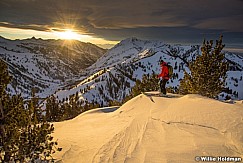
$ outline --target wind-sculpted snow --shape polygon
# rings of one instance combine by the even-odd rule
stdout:
[[[53,124],[55,127],[54,139],[58,139],[59,145],[64,148],[61,153],[57,153],[54,157],[59,160],[65,163],[72,162],[85,162],[83,163],[91,162],[95,163],[102,162],[136,162],[195,162],[195,156],[228,156],[243,157],[243,106],[242,102],[231,104],[226,103],[196,95],[190,95],[182,96],[174,95],[174,98],[158,97],[152,96],[154,103],[146,96],[141,94],[129,101],[113,112],[102,112],[97,109],[86,112],[71,120]]]

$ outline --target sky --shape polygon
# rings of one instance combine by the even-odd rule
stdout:
[[[167,43],[192,44],[201,44],[203,40],[217,39],[221,33],[224,37],[223,41],[226,45],[226,48],[243,49],[243,0],[129,0],[38,0],[0,0],[0,35],[6,38],[13,39],[18,39],[29,38],[33,36],[37,38],[51,39],[68,38],[67,35],[84,42],[90,42],[96,44],[101,44],[105,45],[114,44],[128,37],[135,37],[148,40],[161,40]]]

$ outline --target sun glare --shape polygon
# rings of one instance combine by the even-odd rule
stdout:
[[[84,42],[88,42],[99,45],[105,45],[107,44],[114,45],[118,43],[118,41],[109,41],[102,38],[94,37],[94,35],[86,34],[81,34],[76,32],[76,30],[70,29],[71,28],[65,30],[58,28],[51,28],[50,31],[38,31],[31,29],[22,29],[14,28],[0,27],[0,36],[2,36],[11,39],[21,39],[34,37],[38,38],[47,39],[59,39],[74,40],[78,40]]]
[[[58,32],[57,34],[59,38],[60,36],[60,39],[73,40],[79,40],[79,35],[71,30],[66,30],[63,32]]]

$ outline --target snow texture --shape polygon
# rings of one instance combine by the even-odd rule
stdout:
[[[100,108],[88,111],[71,120],[62,122],[54,123],[55,128],[54,139],[58,140],[59,146],[64,149],[60,152],[53,155],[58,161],[66,163],[75,163],[100,162],[104,163],[113,162],[130,162],[134,163],[147,162],[195,162],[195,156],[230,156],[243,157],[243,105],[242,101],[232,104],[226,103],[196,95],[190,95],[182,96],[169,94],[175,98],[158,97],[154,96],[152,101],[146,96],[142,94],[125,103],[122,107]]]

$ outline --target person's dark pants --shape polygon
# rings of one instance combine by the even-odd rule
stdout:
[[[168,80],[169,79],[164,79],[160,80],[159,86],[160,84],[160,89],[161,93],[166,94],[166,88],[165,87]]]

